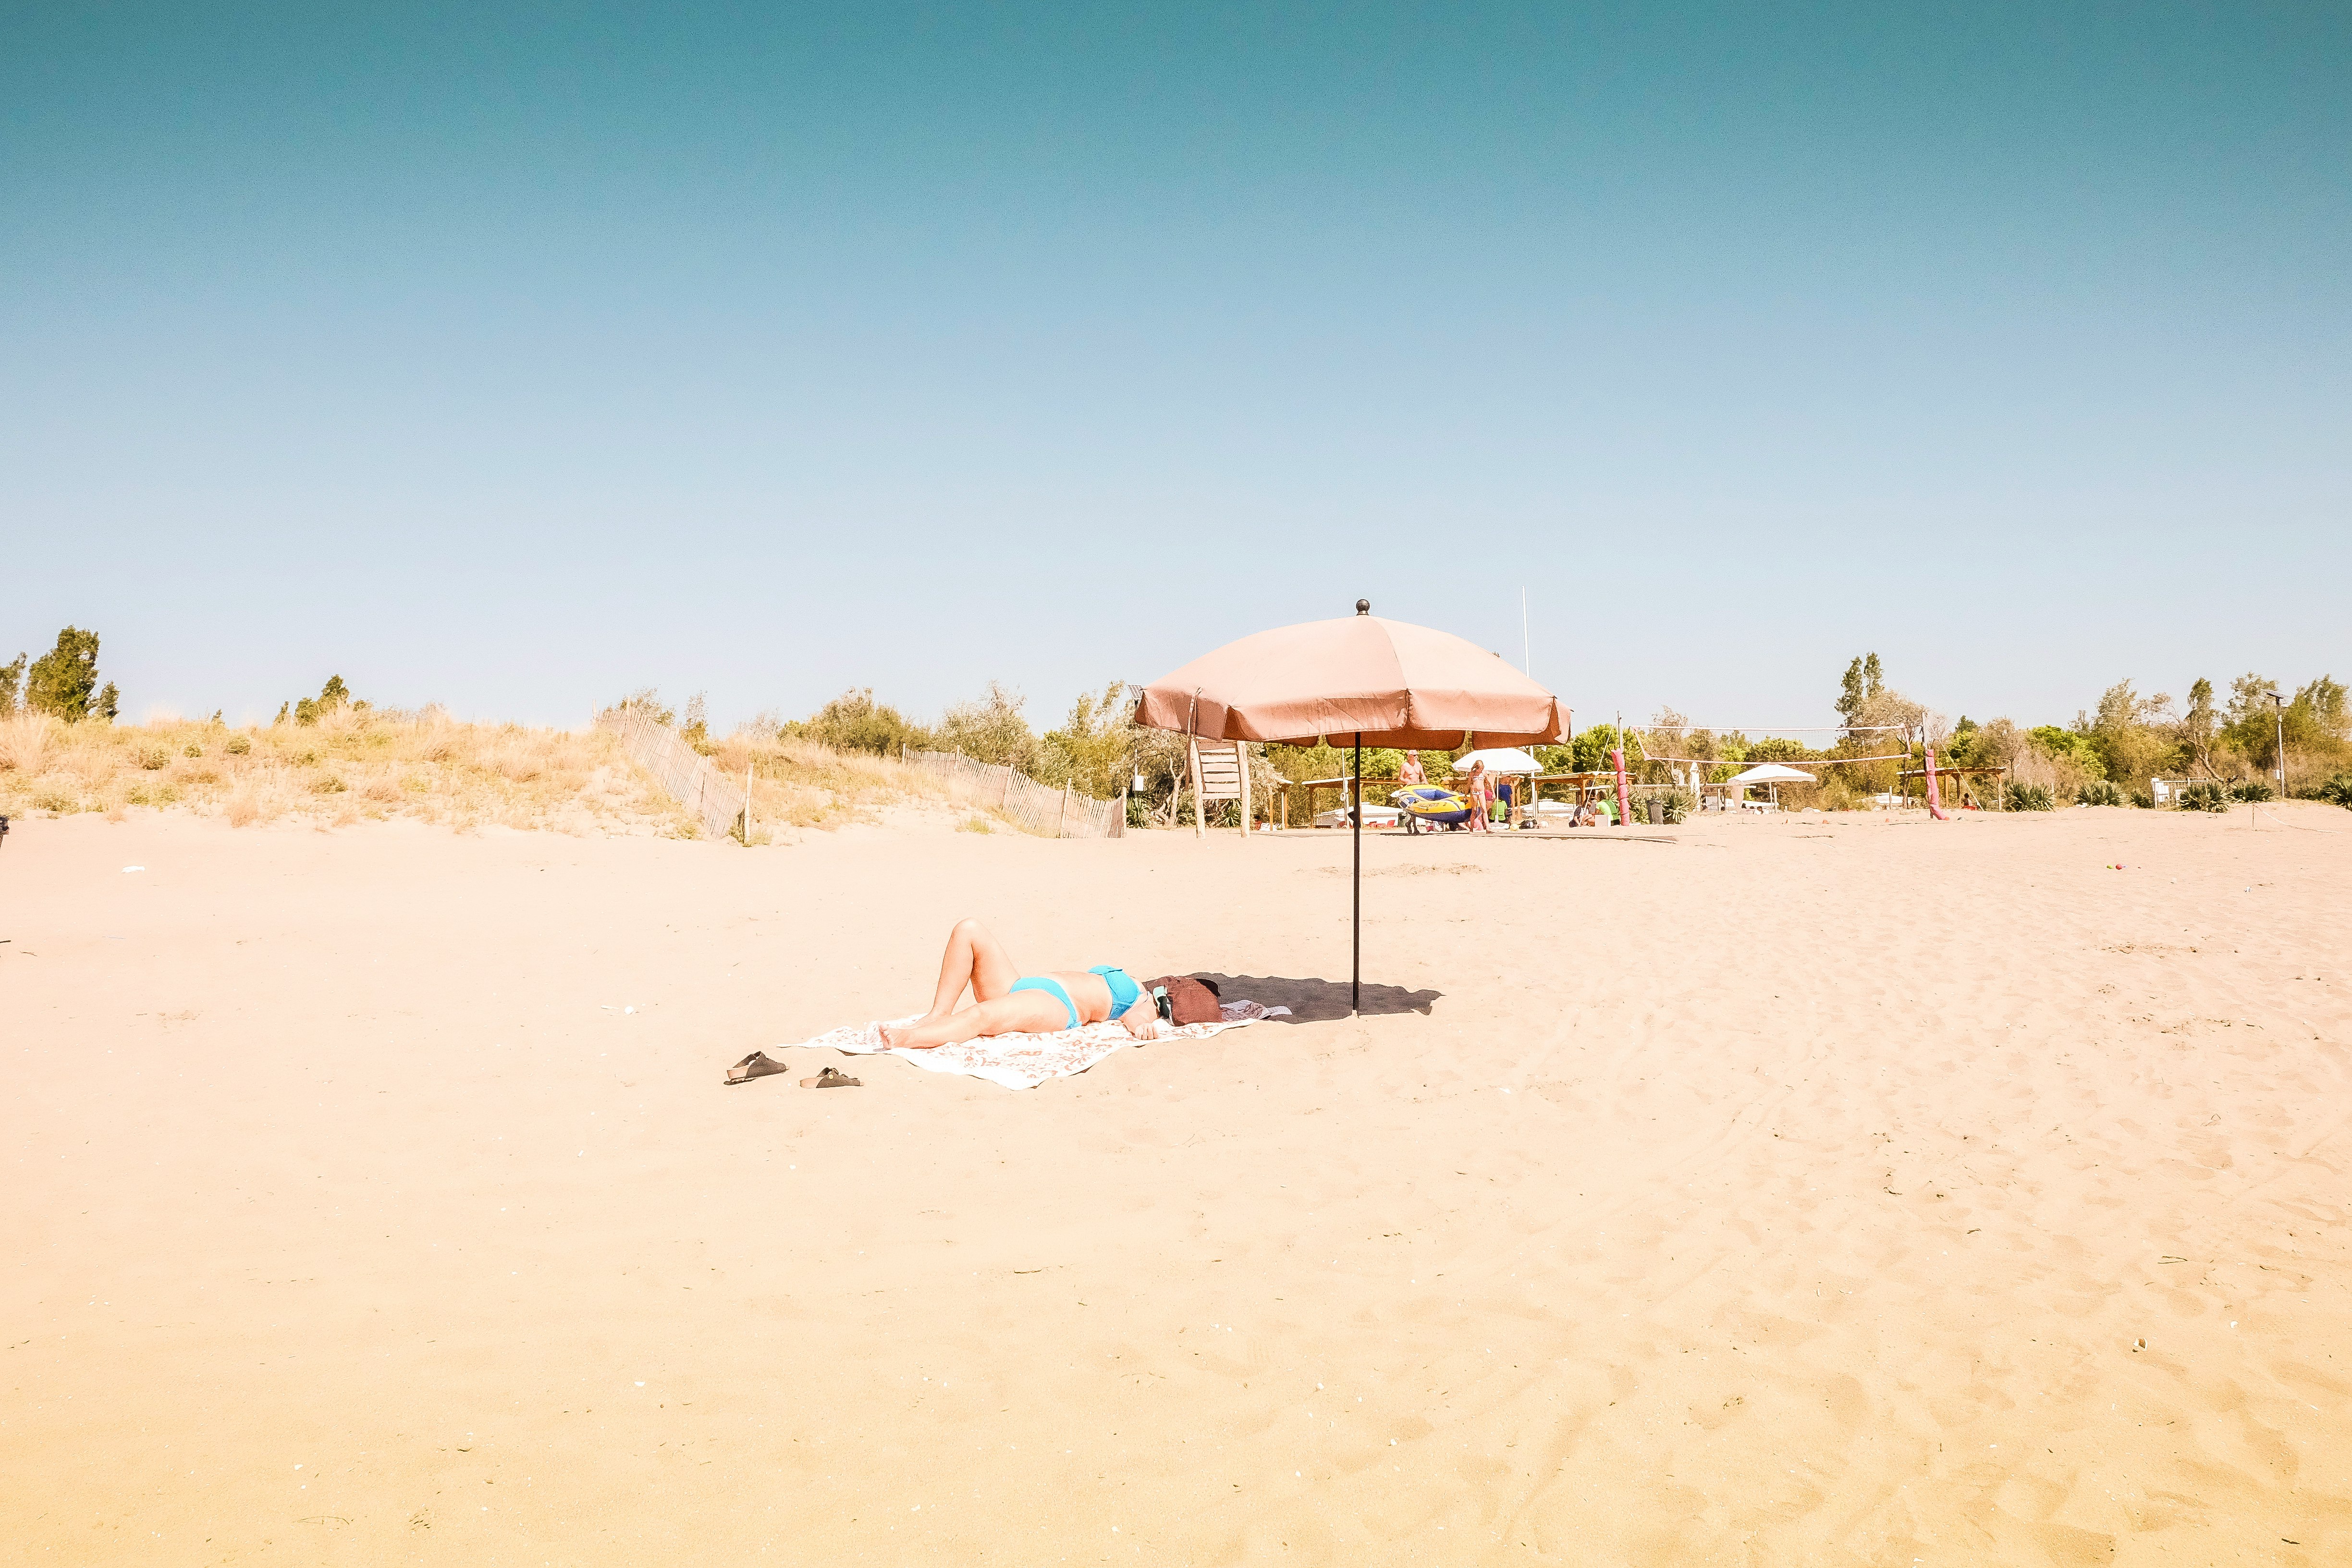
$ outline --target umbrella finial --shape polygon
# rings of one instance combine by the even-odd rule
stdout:
[[[1359,616],[1368,616],[1370,611],[1370,603],[1368,599],[1360,598],[1356,603],[1356,611]]]

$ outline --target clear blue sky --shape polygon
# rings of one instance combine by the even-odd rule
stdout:
[[[992,7],[244,6],[10,6],[0,16],[0,643],[39,650],[65,621],[98,628],[128,705],[264,716],[336,671],[377,701],[568,723],[632,686],[708,691],[720,721],[866,685],[920,717],[999,677],[1050,721],[1083,685],[1152,676],[1246,630],[1374,605],[1519,656],[1521,588],[1530,595],[1534,670],[1590,721],[1668,702],[1716,722],[1824,723],[1847,658],[1874,648],[1897,686],[1948,712],[2064,720],[2120,676],[2179,694],[2194,676],[2352,674],[2352,9],[2336,5]]]

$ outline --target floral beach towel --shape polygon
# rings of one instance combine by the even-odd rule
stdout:
[[[883,1045],[879,1022],[839,1028],[797,1044],[801,1047],[833,1048],[849,1054],[892,1054],[925,1069],[982,1079],[1012,1089],[1032,1089],[1050,1079],[1082,1073],[1120,1048],[1141,1044],[1119,1023],[1100,1023],[1052,1033],[1003,1035],[927,1049],[888,1049]],[[1222,1021],[1178,1027],[1157,1042],[1202,1038],[1272,1016],[1289,1015],[1286,1007],[1267,1008],[1249,1000],[1222,1004]],[[889,1022],[895,1025],[914,1022],[913,1016]]]

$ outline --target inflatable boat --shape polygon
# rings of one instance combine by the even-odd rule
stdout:
[[[1408,832],[1417,832],[1425,827],[1457,827],[1468,823],[1475,807],[1466,797],[1433,785],[1399,790],[1391,795],[1391,803],[1402,812]]]

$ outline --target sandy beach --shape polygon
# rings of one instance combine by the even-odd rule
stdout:
[[[9,1105],[0,1495],[12,1561],[43,1563],[2244,1563],[2352,1562],[2352,813],[2304,803],[2224,816],[2092,808],[1969,820],[1714,821],[1640,835],[1368,839],[1365,1017],[1346,1016],[1348,843],[1335,833],[1056,842],[908,821],[775,848],[388,824],[244,827],[154,812],[20,822],[0,858],[0,1047]],[[1143,1047],[1024,1094],[867,1058],[851,1091],[796,1088],[834,1053],[793,1052],[794,1076],[722,1089],[721,1069],[746,1051],[920,1007],[951,921],[989,921],[1024,966],[1204,972],[1294,1016],[1177,1047]]]

